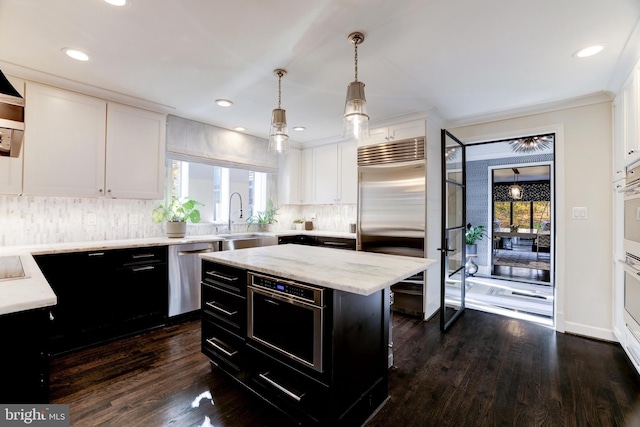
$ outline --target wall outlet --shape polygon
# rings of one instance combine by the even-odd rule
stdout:
[[[85,219],[86,225],[90,226],[94,226],[97,225],[97,216],[95,212],[88,212]]]

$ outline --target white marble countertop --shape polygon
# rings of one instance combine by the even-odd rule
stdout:
[[[0,315],[31,309],[41,308],[54,305],[58,302],[56,296],[35,262],[33,255],[128,248],[210,242],[223,240],[226,235],[199,235],[180,238],[169,238],[165,237],[73,242],[11,246],[0,248],[0,256],[19,255],[27,277],[2,279],[0,283]],[[313,231],[286,230],[262,233],[234,233],[234,235],[251,234],[261,234],[267,236],[294,235],[304,234],[320,236],[354,238],[356,234],[350,233],[313,230]]]
[[[437,260],[384,254],[291,244],[242,249],[232,251],[201,254],[201,258],[271,275],[362,295],[370,295],[428,268]]]
[[[19,255],[24,272],[24,277],[18,278],[13,278],[0,280],[0,315],[21,311],[46,307],[55,305],[57,302],[57,297],[51,288],[41,272],[32,256],[29,252],[14,252],[13,255]]]

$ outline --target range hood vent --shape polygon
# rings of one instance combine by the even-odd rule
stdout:
[[[420,160],[425,160],[425,138],[414,138],[405,140],[360,147],[358,149],[358,166],[363,166],[379,164],[402,162]]]
[[[21,151],[24,129],[24,99],[8,80],[0,70],[0,156],[18,157]]]

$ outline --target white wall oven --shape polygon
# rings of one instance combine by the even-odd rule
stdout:
[[[624,195],[624,241],[625,259],[623,263],[625,275],[624,286],[624,320],[630,332],[640,341],[640,162],[627,167],[625,185],[622,191]]]

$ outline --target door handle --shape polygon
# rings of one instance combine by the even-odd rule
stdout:
[[[442,253],[442,254],[446,254],[448,252],[454,252],[455,250],[456,249],[442,248],[438,248],[436,249]]]

